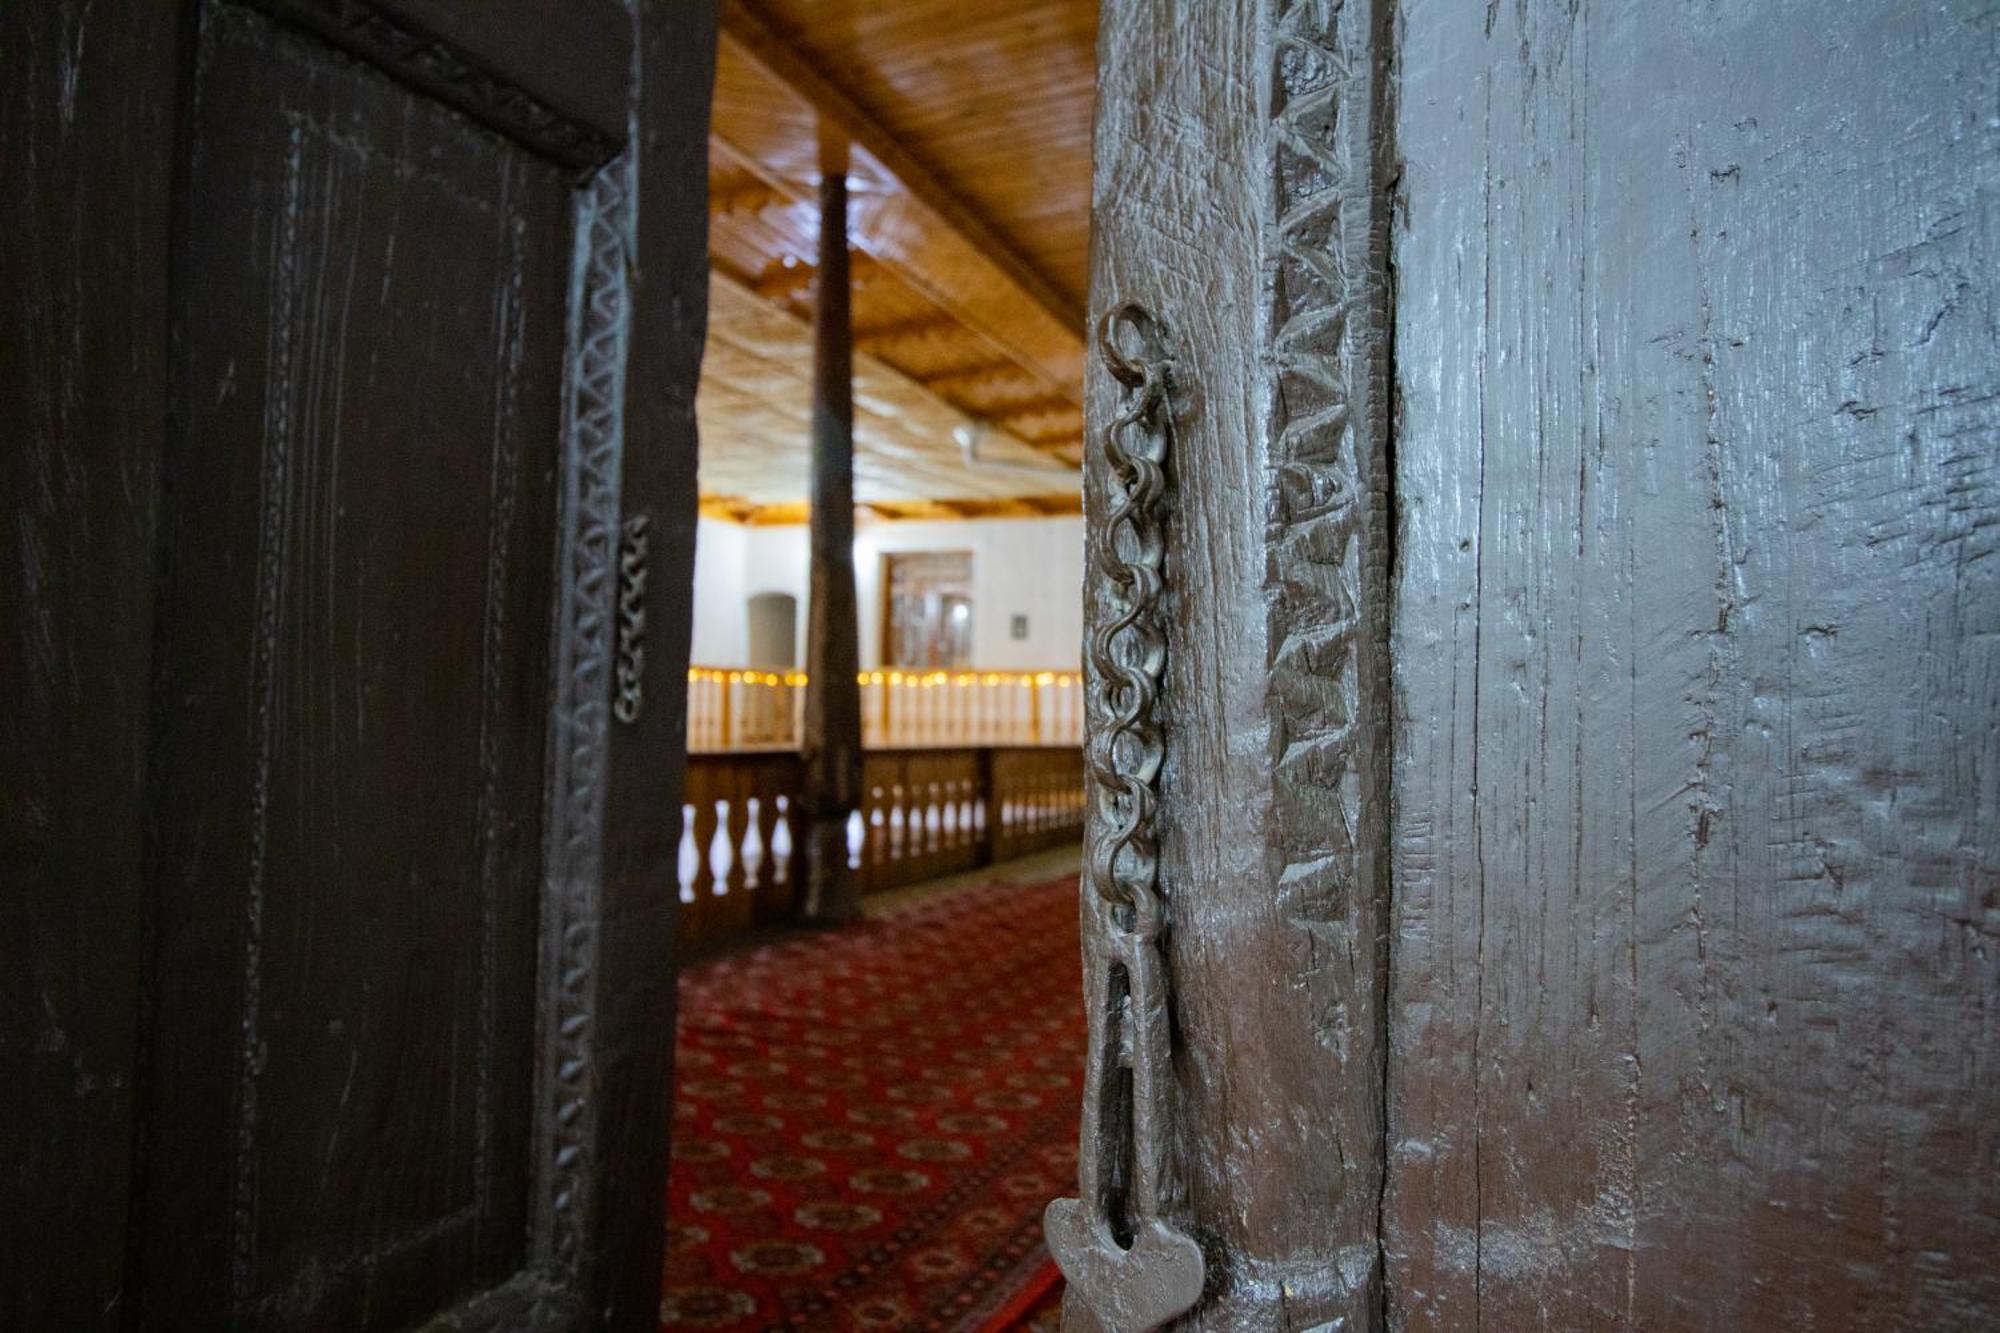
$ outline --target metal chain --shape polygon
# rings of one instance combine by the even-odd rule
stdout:
[[[1117,608],[1094,629],[1090,646],[1104,711],[1104,724],[1091,749],[1090,769],[1104,830],[1094,845],[1089,874],[1091,887],[1118,912],[1120,926],[1150,940],[1159,927],[1157,836],[1153,825],[1164,746],[1155,713],[1167,649],[1158,611],[1163,586],[1166,462],[1171,436],[1171,367],[1163,352],[1159,324],[1143,308],[1127,302],[1106,313],[1099,327],[1099,345],[1110,374],[1130,392],[1106,434],[1104,451],[1113,484],[1104,572],[1116,595]],[[1120,329],[1131,329],[1138,346],[1134,355],[1120,345]]]
[[[616,690],[612,710],[619,721],[629,724],[637,722],[643,705],[645,610],[649,540],[649,516],[643,513],[630,516],[623,525],[617,608]]]
[[[1088,879],[1102,906],[1087,934],[1086,993],[1091,1032],[1078,1167],[1080,1198],[1053,1201],[1044,1216],[1048,1244],[1070,1284],[1070,1298],[1088,1306],[1103,1333],[1147,1333],[1192,1308],[1204,1289],[1206,1265],[1199,1243],[1170,1219],[1169,1162],[1174,1125],[1169,984],[1160,936],[1163,923],[1155,817],[1164,747],[1157,711],[1166,653],[1163,599],[1167,460],[1173,440],[1172,373],[1160,324],[1139,306],[1115,306],[1099,324],[1099,344],[1107,369],[1127,393],[1104,438],[1110,509],[1099,564],[1109,592],[1107,613],[1090,638],[1090,659],[1100,707],[1090,762],[1095,813]]]

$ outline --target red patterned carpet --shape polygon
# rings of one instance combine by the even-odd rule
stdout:
[[[842,931],[801,935],[693,966],[682,977],[676,1103],[662,1328],[714,1330],[998,1330],[1045,1320],[1051,1297],[1039,1216],[1048,1198],[1072,1192],[1084,1044],[1074,875],[1047,884],[972,887]]]

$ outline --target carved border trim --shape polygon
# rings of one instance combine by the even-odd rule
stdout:
[[[278,667],[284,606],[284,547],[291,514],[294,371],[297,347],[297,266],[303,198],[303,129],[296,119],[289,125],[283,200],[275,237],[272,284],[278,307],[268,335],[268,367],[264,406],[265,446],[261,463],[251,735],[254,770],[246,877],[240,1044],[237,1059],[237,1097],[230,1225],[230,1305],[239,1314],[251,1308],[255,1289],[258,1083],[262,1063],[261,992],[265,894]]]
[[[1386,904],[1388,736],[1388,574],[1393,530],[1390,509],[1390,323],[1389,0],[1270,0],[1262,53],[1269,129],[1264,225],[1266,501],[1267,709],[1276,908],[1291,928],[1350,940],[1341,987],[1357,1027],[1372,1033],[1371,1052],[1341,1075],[1385,1096],[1387,936],[1380,932]],[[1346,1309],[1381,1309],[1379,1236],[1374,1266],[1350,1280]],[[1379,1143],[1371,1169],[1374,1198],[1341,1201],[1340,1207],[1367,1214],[1377,1207],[1386,1165]]]
[[[480,849],[479,902],[481,972],[475,1054],[478,1088],[475,1110],[475,1205],[481,1218],[489,1215],[492,1201],[493,1084],[499,965],[497,884],[503,831],[498,792],[501,764],[497,732],[504,700],[503,662],[509,634],[506,612],[511,543],[519,507],[520,423],[518,407],[526,317],[523,305],[523,248],[525,225],[519,217],[503,217],[500,223],[507,262],[496,318],[500,330],[496,353],[502,370],[495,401],[495,426],[489,474],[487,567],[482,622],[481,707],[478,749],[480,779],[477,824]],[[506,169],[510,186],[521,165],[510,162]]]
[[[636,724],[643,707],[645,616],[649,547],[649,515],[640,512],[625,519],[619,566],[619,574],[615,717],[623,724]]]
[[[556,685],[551,731],[541,931],[542,1037],[536,1124],[538,1183],[533,1226],[536,1260],[553,1278],[579,1286],[591,1227],[597,1122],[595,1034],[608,728],[612,705],[626,369],[629,350],[635,163],[629,152],[602,170],[577,194],[565,411],[554,665]]]
[[[573,167],[594,167],[608,162],[621,150],[622,142],[597,127],[574,118],[473,62],[458,50],[410,24],[374,0],[244,0],[248,4],[286,22],[305,27],[333,45],[436,98],[453,105],[476,120],[556,160]]]
[[[1274,0],[1269,61],[1271,134],[1266,349],[1273,390],[1266,405],[1269,465],[1266,501],[1273,783],[1287,916],[1316,921],[1353,914],[1363,784],[1355,754],[1373,724],[1363,716],[1363,656],[1385,637],[1388,401],[1388,200],[1378,148],[1384,116],[1376,0]],[[1320,812],[1327,791],[1335,792],[1340,819],[1333,828]]]

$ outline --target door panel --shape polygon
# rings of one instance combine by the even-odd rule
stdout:
[[[131,1159],[150,656],[159,459],[167,396],[164,356],[178,11],[172,6],[53,1],[0,5],[0,439],[0,1142],[0,1329],[74,1329],[119,1316]]]
[[[324,1317],[343,1327],[394,1327],[520,1265],[526,1230],[538,887],[570,197],[563,171],[454,111],[249,10],[222,4],[204,15],[189,141],[189,174],[159,678],[167,701],[157,756],[162,863],[156,1089],[146,1258],[154,1313],[165,1320],[209,1312],[224,1269],[233,1310]]]
[[[8,408],[6,515],[4,868],[0,1080],[22,1151],[1,1170],[0,1323],[23,1327],[646,1329],[656,1320],[671,1046],[673,885],[695,498],[694,406],[706,291],[705,145],[714,6],[330,0],[84,5],[54,1],[0,10],[0,165],[11,244],[0,257],[0,389]]]
[[[1407,221],[1397,232],[1400,566],[1393,613],[1399,706],[1387,1248],[1397,1328],[1972,1329],[2000,1320],[2000,1080],[1994,1076],[1995,876],[2000,857],[1996,563],[1994,267],[2000,127],[1993,119],[1995,16],[1979,4],[1519,5],[1488,11],[1428,0],[1403,6],[1397,134]]]

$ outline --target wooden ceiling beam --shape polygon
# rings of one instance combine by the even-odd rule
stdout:
[[[928,388],[936,388],[941,385],[974,384],[989,382],[1001,375],[1018,373],[1019,369],[1012,361],[994,361],[967,366],[951,367],[914,376],[917,381]]]
[[[941,313],[857,328],[854,334],[856,345],[867,346],[904,339],[930,336],[949,331],[960,327],[956,321]]]
[[[956,232],[1001,268],[1050,315],[1080,330],[1084,311],[1075,307],[1001,235],[845,93],[782,40],[740,0],[727,0],[721,11],[722,40],[808,101],[831,125],[888,169],[909,193],[938,214]]]
[[[1000,499],[979,498],[879,500],[857,503],[856,510],[884,522],[926,521],[972,521],[1003,518],[1075,516],[1082,514],[1081,494],[1064,493]],[[703,516],[744,526],[799,526],[810,522],[809,506],[803,502],[757,504],[734,496],[703,496],[698,505]]]
[[[790,265],[780,265],[768,270],[753,281],[752,288],[759,297],[767,301],[782,302],[799,298],[809,291],[817,273],[812,265],[803,262]]]
[[[1081,403],[1084,358],[1083,315],[991,225],[941,182],[934,172],[900,145],[871,115],[773,32],[742,0],[725,0],[711,145],[720,156],[773,183],[796,202],[814,199],[818,167],[814,132],[843,134],[858,150],[849,176],[853,187],[850,239],[858,254],[871,255],[980,339],[1013,360],[1023,372]]]
[[[742,524],[747,522],[761,506],[737,496],[723,495],[701,495],[698,501],[698,511],[701,516],[721,521]]]
[[[710,192],[710,215],[726,216],[737,215],[753,215],[773,206],[791,202],[791,196],[761,177],[749,176],[725,189]]]
[[[1058,413],[1073,413],[1077,411],[1077,405],[1065,397],[1057,395],[1045,395],[996,407],[984,414],[995,422],[1005,422],[1033,416],[1052,415]]]

